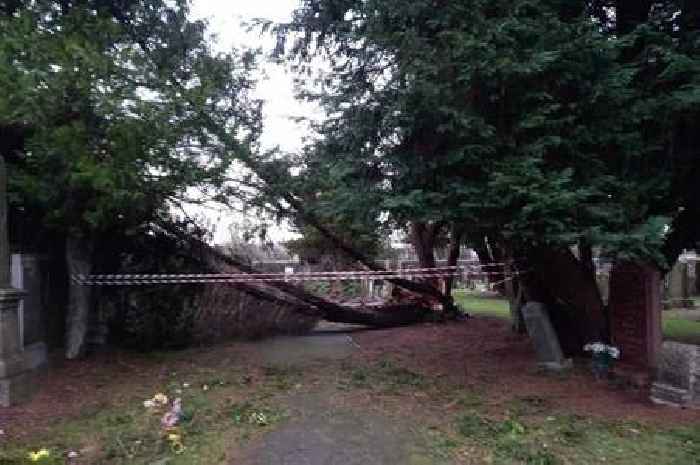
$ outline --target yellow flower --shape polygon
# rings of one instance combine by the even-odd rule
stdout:
[[[36,462],[42,459],[42,458],[49,457],[50,453],[47,449],[43,448],[38,451],[34,452],[31,452],[27,455],[29,455],[30,460]]]
[[[170,433],[167,438],[168,440],[172,442],[179,441],[180,439],[180,435],[175,433]]]
[[[157,403],[164,405],[168,403],[168,397],[165,395],[161,393],[159,393],[154,396],[153,400]]]
[[[185,450],[186,449],[184,445],[180,442],[173,442],[171,445],[171,450],[176,454],[182,454]]]

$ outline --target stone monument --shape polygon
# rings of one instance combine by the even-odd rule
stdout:
[[[685,260],[679,260],[672,268],[669,272],[666,278],[666,298],[668,308],[690,308],[695,305],[691,297],[690,266]]]
[[[685,344],[669,341],[664,341],[659,357],[656,378],[651,388],[651,400],[656,403],[680,407],[700,408],[700,346]]]
[[[46,357],[44,345],[38,346],[29,351],[25,351],[22,340],[19,305],[26,292],[11,287],[9,245],[7,225],[6,176],[4,158],[0,155],[0,406],[7,407],[28,400],[38,386],[36,376],[39,368],[45,364]]]
[[[566,359],[563,353],[556,333],[551,323],[548,312],[544,304],[537,302],[529,302],[522,307],[522,313],[528,333],[534,344],[537,356],[539,366],[545,370],[559,371],[572,367],[571,359]]]
[[[651,266],[628,262],[621,262],[614,265],[611,275],[609,303],[611,337],[612,343],[620,349],[621,354],[620,363],[629,367],[651,374],[655,368],[662,341],[661,324],[661,279],[659,271]]]

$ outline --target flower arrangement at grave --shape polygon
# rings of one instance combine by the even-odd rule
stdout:
[[[594,373],[597,378],[602,378],[608,374],[613,365],[615,360],[619,359],[620,355],[620,351],[617,347],[600,342],[587,343],[583,348],[585,352],[590,352],[592,355],[592,368]]]

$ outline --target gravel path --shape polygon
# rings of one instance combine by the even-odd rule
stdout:
[[[419,437],[409,425],[377,413],[350,408],[334,406],[329,399],[334,395],[342,395],[326,386],[314,392],[297,394],[289,398],[287,408],[291,412],[290,420],[267,434],[247,451],[244,463],[248,465],[424,465],[436,463],[422,445]],[[323,330],[304,337],[279,338],[261,343],[260,354],[266,364],[276,366],[301,367],[312,361],[341,359],[350,356],[358,347],[348,332]]]

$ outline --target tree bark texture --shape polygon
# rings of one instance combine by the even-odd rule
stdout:
[[[523,295],[526,301],[537,301],[545,303],[550,309],[550,314],[564,351],[569,355],[580,353],[584,345],[589,342],[609,339],[608,326],[601,295],[595,281],[576,258],[569,249],[539,248],[531,251],[527,260],[529,268],[521,278]]]
[[[71,279],[69,287],[68,307],[66,317],[66,358],[75,359],[85,355],[87,337],[93,305],[91,287],[76,284]],[[92,273],[92,241],[70,236],[66,240],[66,261],[69,275],[78,274],[86,275]]]

